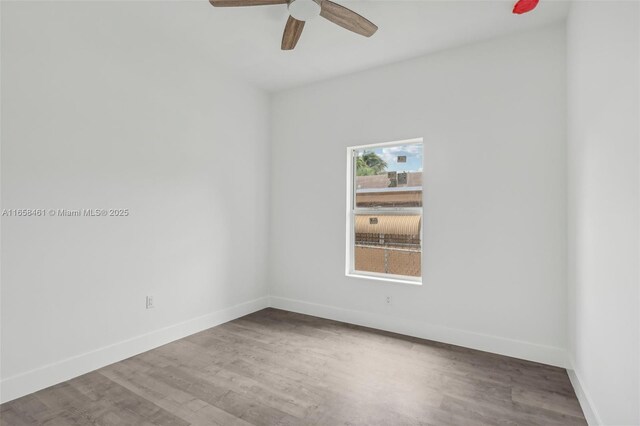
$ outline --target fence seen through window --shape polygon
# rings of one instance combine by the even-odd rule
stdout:
[[[408,143],[376,145],[352,149],[352,175],[350,189],[353,195],[353,204],[351,210],[351,272],[359,274],[406,278],[415,281],[421,277],[422,241],[423,146],[421,141],[412,141]]]

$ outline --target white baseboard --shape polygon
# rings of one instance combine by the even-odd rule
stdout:
[[[0,404],[95,370],[198,332],[232,320],[270,306],[276,308],[412,336],[528,360],[561,367],[567,367],[566,351],[562,349],[434,325],[418,321],[360,311],[350,310],[285,298],[272,296],[260,298],[243,303],[101,348],[4,379],[0,383]],[[582,405],[581,395],[588,401],[574,373],[570,371],[576,392]],[[590,410],[594,419],[598,419],[594,412]],[[592,423],[588,416],[589,424],[601,424],[597,422]],[[583,404],[583,409],[587,415],[587,409]]]
[[[603,424],[588,393],[584,387],[579,375],[575,369],[573,362],[569,359],[569,366],[567,369],[568,375],[588,424],[590,426],[598,426]]]
[[[435,325],[413,320],[384,315],[345,309],[274,296],[270,296],[269,306],[290,311],[377,329],[474,349],[565,368],[567,364],[567,355],[565,349],[477,333]]]
[[[268,307],[268,298],[264,297],[249,301],[157,330],[86,353],[72,357],[7,378],[0,381],[0,403],[6,402],[109,365],[187,336]]]

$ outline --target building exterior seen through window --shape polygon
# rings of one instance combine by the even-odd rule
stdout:
[[[349,255],[347,273],[415,282],[421,281],[422,236],[423,148],[422,139],[401,142],[350,148],[351,172],[349,190],[351,195],[349,225]]]

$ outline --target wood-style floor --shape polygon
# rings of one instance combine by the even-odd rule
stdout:
[[[586,425],[584,418],[565,371],[559,368],[273,309],[266,309],[2,405],[0,419],[1,426],[48,425],[336,425]]]

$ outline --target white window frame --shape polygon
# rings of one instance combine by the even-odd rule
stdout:
[[[396,146],[420,143],[424,146],[423,137],[403,140],[372,144],[353,146],[347,148],[347,188],[346,192],[347,196],[346,209],[346,260],[345,275],[349,277],[397,283],[416,285],[421,285],[423,272],[421,267],[421,277],[416,277],[355,270],[355,259],[354,255],[355,251],[355,234],[354,223],[356,214],[370,214],[391,213],[412,215],[419,214],[421,217],[421,222],[420,235],[421,247],[424,247],[423,242],[424,226],[423,207],[416,208],[406,207],[355,208],[355,195],[356,191],[355,180],[354,160],[356,151],[364,149]],[[424,189],[423,191],[423,205],[424,203]]]

